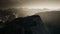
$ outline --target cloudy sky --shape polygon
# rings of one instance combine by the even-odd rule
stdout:
[[[32,10],[27,10],[27,9],[22,10],[20,9],[17,11],[18,12],[17,15],[16,15],[17,17],[24,17],[24,16],[28,16],[28,15],[30,16],[30,15],[34,15],[35,13],[39,13],[40,10],[33,10],[33,9],[37,9],[38,7],[39,9],[48,8],[48,9],[59,9],[60,10],[59,8],[60,8],[60,0],[0,0],[0,10],[1,8],[29,8],[29,9],[32,9]],[[58,20],[59,19],[59,16],[60,14],[58,14],[59,12],[58,13],[50,13],[50,14],[49,13],[48,14],[45,14],[43,13],[43,14],[40,14],[42,16],[42,18],[45,18],[43,20],[47,21],[46,18],[50,19],[48,21],[52,21],[56,19]],[[56,16],[54,15],[57,14]],[[51,19],[54,18],[54,19]],[[24,11],[26,11],[24,12]],[[44,12],[46,12],[44,11]],[[51,15],[53,15],[51,16]],[[32,10],[33,10],[33,11]],[[42,11],[41,12],[42,12]],[[53,16],[53,17],[52,16]],[[58,16],[58,17],[57,17]],[[55,22],[55,21],[54,21]]]
[[[55,9],[60,8],[60,0],[0,0],[0,8],[10,8],[12,7],[16,8],[14,7],[21,8],[42,8],[40,9],[44,8]]]

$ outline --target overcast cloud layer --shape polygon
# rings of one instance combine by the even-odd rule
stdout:
[[[60,8],[60,0],[0,0],[0,8],[8,8],[15,7],[19,7],[32,8]]]

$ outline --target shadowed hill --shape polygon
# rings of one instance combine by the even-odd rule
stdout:
[[[4,29],[3,34],[49,34],[49,32],[46,28],[42,22],[41,18],[39,17],[41,16],[35,15],[31,16],[30,16],[22,18],[20,17],[21,18],[17,18],[9,23],[7,25]]]

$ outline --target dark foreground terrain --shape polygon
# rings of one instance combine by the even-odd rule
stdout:
[[[58,25],[59,26],[48,24],[44,24],[41,19],[40,16],[36,15],[32,15],[34,16],[23,17],[22,19],[22,17],[14,19],[13,21],[6,23],[6,25],[2,28],[0,28],[0,34],[60,34],[60,26]]]

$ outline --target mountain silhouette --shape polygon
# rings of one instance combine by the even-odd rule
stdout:
[[[49,34],[49,32],[46,28],[41,19],[39,15],[31,15],[33,16],[21,17],[17,18],[5,25],[7,26],[4,28],[3,27],[3,31],[2,34]]]

